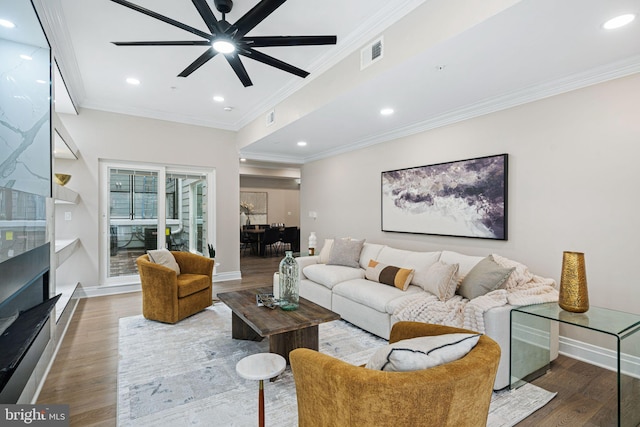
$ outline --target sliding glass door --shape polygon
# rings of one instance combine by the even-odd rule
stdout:
[[[101,274],[103,283],[111,284],[128,283],[137,280],[136,258],[149,250],[161,248],[177,251],[187,251],[208,256],[207,244],[214,246],[213,210],[209,209],[214,172],[179,170],[175,168],[144,165],[105,164],[101,165],[101,175],[104,180],[102,200],[105,207],[103,211],[103,250]]]

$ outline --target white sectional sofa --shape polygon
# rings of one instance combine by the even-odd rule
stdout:
[[[431,265],[440,261],[449,264],[459,264],[458,277],[464,277],[483,257],[470,256],[450,251],[426,252],[418,252],[396,249],[385,245],[366,243],[362,246],[357,267],[327,264],[332,242],[328,240],[319,255],[297,258],[300,268],[300,296],[316,303],[339,314],[345,320],[378,336],[388,339],[391,327],[397,320],[392,316],[397,309],[408,304],[409,300],[424,296],[426,291],[416,284],[424,280],[424,275]],[[500,389],[509,386],[510,331],[510,312],[513,306],[507,304],[487,310],[483,314],[485,333],[499,344],[502,351],[500,363],[494,389]],[[411,283],[406,290],[365,279],[365,271],[371,259],[387,265],[416,270]],[[551,358],[557,357],[557,350]]]

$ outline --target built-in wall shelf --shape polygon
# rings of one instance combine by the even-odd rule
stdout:
[[[73,297],[76,290],[79,284],[77,283],[64,283],[56,282],[56,293],[61,295],[55,307],[56,309],[56,322],[58,322],[66,309],[69,307],[69,303]]]
[[[78,193],[66,187],[61,186],[57,184],[54,184],[54,198],[56,204],[63,203],[76,204],[79,198]]]
[[[75,238],[73,239],[60,239],[55,241],[55,247],[56,261],[55,266],[58,267],[61,265],[69,258],[79,245],[79,238]]]

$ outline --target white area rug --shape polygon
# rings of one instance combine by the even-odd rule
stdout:
[[[253,426],[257,425],[258,382],[241,379],[235,372],[235,364],[245,356],[260,352],[269,352],[267,339],[260,342],[233,340],[231,336],[231,311],[221,302],[173,326],[144,319],[141,315],[119,319],[118,403],[118,426],[127,426]],[[319,325],[320,351],[354,364],[364,364],[378,347],[387,342],[342,320]],[[526,385],[517,390],[494,393],[487,426],[512,426],[546,404],[556,395],[533,385]],[[297,426],[297,407],[294,382],[290,367],[274,382],[265,382],[265,402],[266,424],[272,426]]]

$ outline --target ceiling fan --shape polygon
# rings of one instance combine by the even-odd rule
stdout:
[[[310,73],[254,49],[260,47],[283,46],[316,45],[336,44],[337,36],[245,36],[249,32],[287,0],[262,0],[233,24],[226,21],[225,15],[230,12],[233,6],[233,0],[214,0],[215,7],[222,15],[222,19],[218,21],[205,0],[191,0],[211,33],[205,32],[145,8],[124,0],[110,0],[116,3],[189,32],[200,37],[205,40],[164,41],[112,42],[118,46],[208,46],[209,48],[199,57],[182,71],[178,76],[183,78],[188,76],[218,54],[222,53],[244,86],[247,87],[253,84],[243,64],[240,59],[240,55],[304,78]]]

